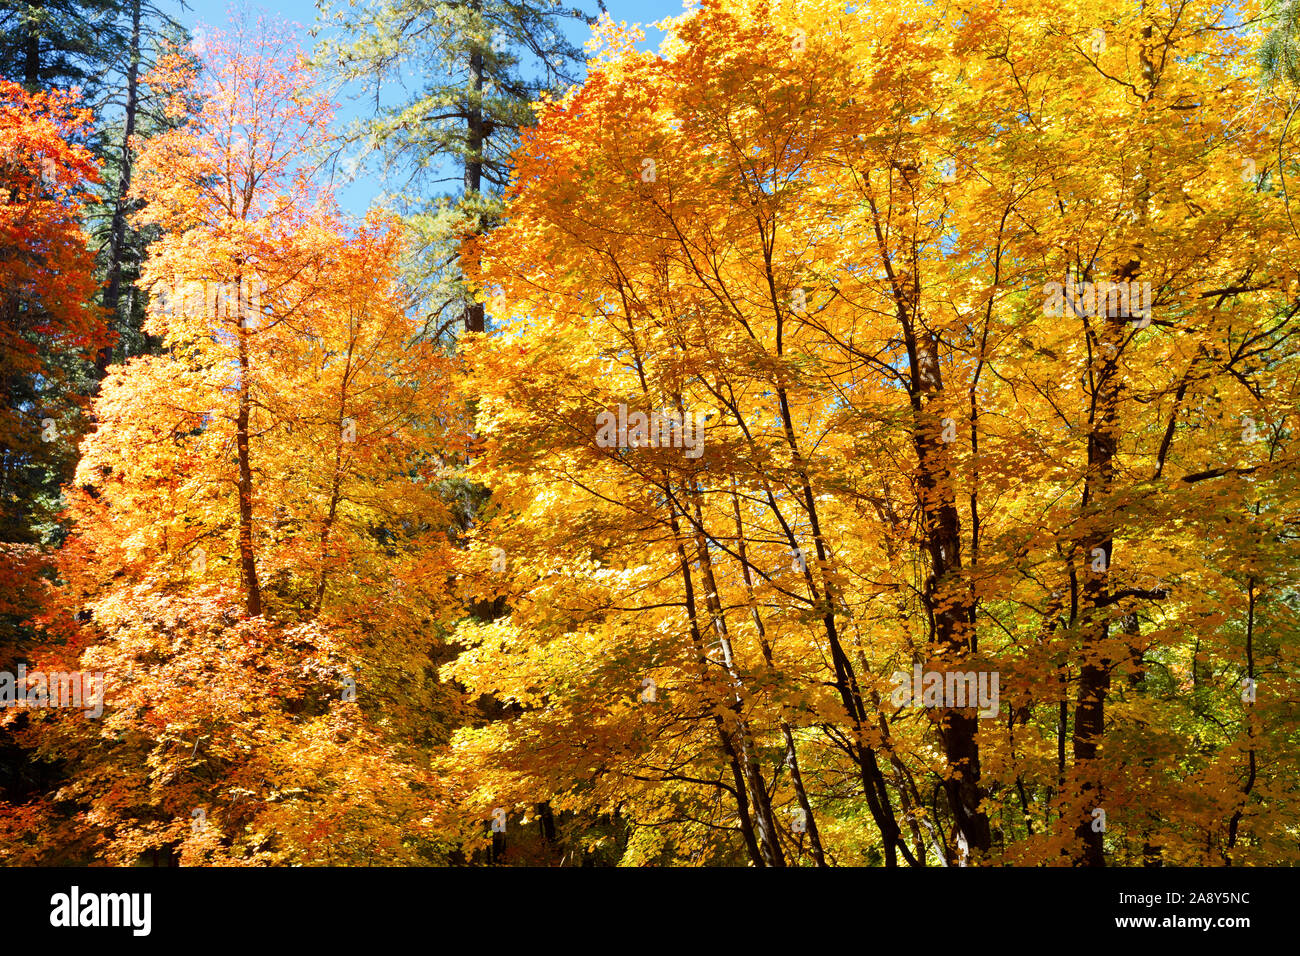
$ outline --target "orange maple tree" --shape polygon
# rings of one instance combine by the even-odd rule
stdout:
[[[145,202],[139,220],[164,227],[142,271],[153,291],[147,327],[164,349],[111,369],[95,405],[96,430],[86,438],[67,510],[74,529],[59,555],[60,579],[41,624],[68,641],[58,656],[79,670],[105,673],[107,709],[102,721],[61,714],[38,715],[31,734],[36,750],[77,768],[61,799],[82,809],[78,831],[114,862],[175,858],[185,862],[333,862],[419,859],[433,844],[437,805],[421,749],[444,734],[456,706],[455,692],[435,682],[430,654],[447,587],[447,512],[438,488],[445,464],[433,452],[461,427],[445,358],[424,338],[397,270],[406,242],[398,222],[381,215],[349,225],[312,174],[307,153],[325,134],[330,103],[314,91],[312,74],[271,27],[210,36],[205,66],[194,72],[179,57],[166,61],[179,98],[202,99],[194,122],[142,144],[134,187]]]
[[[57,502],[50,496],[33,504],[23,485],[56,486],[67,476],[77,435],[82,428],[85,391],[81,386],[86,357],[108,342],[109,332],[92,298],[96,288],[92,257],[80,219],[99,173],[84,142],[92,120],[75,93],[28,93],[15,83],[0,80],[0,378],[7,399],[0,411],[0,540],[17,541],[26,528],[50,520]],[[32,516],[17,513],[23,502],[37,510]],[[47,468],[54,474],[52,482],[41,475]]]

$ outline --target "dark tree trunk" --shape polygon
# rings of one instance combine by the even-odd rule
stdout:
[[[732,792],[736,802],[737,816],[742,837],[751,862],[757,867],[765,867],[767,863],[756,837],[744,773],[731,736],[716,708],[712,708],[712,719],[720,748],[726,758],[731,770],[733,784]],[[703,685],[708,685],[706,648],[698,622],[695,589],[676,508],[669,503],[670,524],[676,545],[677,558],[683,583],[685,604],[691,639]]]
[[[239,519],[238,543],[247,614],[255,618],[262,614],[262,604],[257,574],[253,535],[252,480],[249,433],[251,402],[251,388],[249,377],[251,364],[248,352],[248,332],[241,321],[238,325],[240,385],[236,440],[239,475],[238,495]]]
[[[484,86],[484,65],[482,52],[477,49],[470,53],[466,135],[466,152],[464,162],[464,198],[468,200],[480,193],[482,177],[482,156],[485,143],[484,124],[481,97]],[[465,324],[467,332],[485,332],[485,306],[478,302],[471,302],[466,305]],[[482,9],[479,0],[470,3],[470,9],[476,13]],[[481,221],[477,229],[481,233],[483,228]],[[478,264],[471,262],[471,268]]]
[[[126,241],[127,195],[132,176],[130,141],[135,132],[138,97],[138,81],[140,61],[141,0],[132,0],[131,9],[132,21],[123,135],[121,147],[121,163],[110,232],[107,280],[103,300],[110,322],[116,323],[122,288],[123,259]],[[111,345],[106,345],[97,355],[96,368],[99,379],[103,378],[112,359],[113,350]]]
[[[1112,662],[1099,652],[1109,636],[1110,575],[1113,547],[1113,530],[1108,519],[1103,521],[1079,544],[1084,571],[1081,589],[1081,623],[1080,672],[1074,717],[1073,756],[1075,767],[1081,771],[1081,794],[1086,812],[1075,828],[1084,849],[1082,861],[1087,866],[1104,866],[1104,826],[1098,826],[1091,811],[1102,807],[1103,796],[1094,766],[1104,728],[1106,699],[1109,693]],[[1093,347],[1098,351],[1094,411],[1087,449],[1087,469],[1082,504],[1085,515],[1093,508],[1103,508],[1114,483],[1120,377],[1118,360],[1130,314],[1102,317]],[[1137,276],[1138,262],[1131,262],[1119,273],[1119,281],[1131,281]]]
[[[41,85],[41,64],[40,27],[38,23],[39,12],[44,8],[43,0],[33,0],[29,5],[24,46],[24,82],[29,92],[39,92]]]
[[[897,268],[876,212],[874,226],[875,237],[890,285],[896,312],[908,356],[909,400],[913,418],[913,443],[916,451],[924,543],[931,570],[922,597],[932,619],[931,652],[942,670],[959,669],[968,654],[976,651],[973,594],[957,580],[962,570],[961,529],[951,471],[951,460],[933,417],[943,393],[938,339],[922,323],[919,311],[921,278],[914,264],[919,260],[914,247],[904,253],[902,268]],[[950,774],[943,784],[958,830],[968,852],[985,855],[991,846],[990,823],[980,807],[982,794],[975,708],[941,710],[937,723]],[[915,165],[898,163],[904,209],[913,217],[919,170]]]

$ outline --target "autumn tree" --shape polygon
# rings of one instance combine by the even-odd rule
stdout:
[[[584,88],[546,106],[521,147],[506,223],[483,248],[482,290],[517,320],[504,336],[473,351],[488,453],[481,470],[500,500],[466,578],[474,591],[505,594],[510,617],[463,627],[467,650],[447,673],[520,709],[512,722],[464,731],[455,744],[481,813],[547,799],[580,815],[619,813],[633,833],[625,858],[915,862],[1221,862],[1275,855],[1295,812],[1283,765],[1295,731],[1284,720],[1296,543],[1287,516],[1294,500],[1295,281],[1285,200],[1271,167],[1287,110],[1255,84],[1256,26],[1209,5],[1090,4],[1066,17],[1058,10],[780,8],[710,4],[680,20],[658,56],[612,28]],[[708,422],[698,458],[649,421],[697,410]],[[965,675],[1000,680],[1000,694],[978,707],[950,690]],[[938,692],[900,698],[896,679],[916,671],[938,677]],[[616,410],[625,417],[617,441],[602,440],[599,421]]]
[[[131,136],[156,130],[165,123],[159,100],[142,80],[160,51],[181,38],[184,32],[175,19],[148,0],[44,0],[9,4],[0,15],[0,75],[24,84],[29,91],[79,90],[84,104],[94,112],[95,122],[78,131],[79,143],[90,148],[103,173],[84,219],[97,251],[98,271],[103,281],[100,301],[108,313],[107,322],[115,334],[114,342],[102,348],[95,365],[95,379],[101,378],[116,354],[120,358],[140,353],[145,346],[140,330],[144,312],[144,293],[133,286],[142,248],[151,236],[128,229],[127,220],[130,212]]]
[[[0,666],[8,671],[30,659],[37,636],[27,621],[42,610],[45,581],[50,573],[47,547],[59,537],[60,488],[74,472],[76,443],[86,426],[86,396],[93,356],[108,340],[108,331],[94,303],[93,257],[81,221],[98,173],[88,149],[79,144],[92,119],[72,93],[29,94],[16,84],[0,81],[0,378],[5,396],[0,409],[0,606]],[[7,720],[0,733],[6,782],[0,798],[22,807],[49,787],[53,775],[45,768],[31,767]],[[31,826],[34,818],[18,810],[18,831]]]
[[[139,156],[140,217],[163,227],[143,273],[154,289],[148,327],[164,350],[111,368],[95,406],[96,430],[87,438],[71,498],[72,534],[60,555],[60,577],[39,623],[50,637],[48,658],[107,676],[106,712],[101,722],[71,714],[43,715],[31,732],[38,755],[63,760],[72,777],[60,797],[70,828],[115,862],[402,862],[439,857],[439,797],[424,753],[446,734],[459,706],[454,691],[435,682],[431,657],[447,587],[446,512],[439,489],[445,436],[464,433],[448,389],[446,361],[418,335],[409,292],[396,276],[405,238],[397,224],[380,216],[348,226],[308,170],[295,165],[312,138],[324,136],[330,107],[275,27],[245,25],[230,36],[212,35],[204,69],[196,76],[175,60],[177,92],[202,91],[202,121],[151,139]]]
[[[75,142],[91,123],[74,94],[28,94],[15,84],[0,81],[0,183],[3,187],[0,215],[0,374],[6,398],[0,417],[0,495],[3,510],[0,541],[35,541],[48,532],[58,505],[58,488],[71,474],[75,436],[82,429],[87,360],[107,339],[107,331],[94,304],[93,259],[80,218],[99,174],[87,149]]]

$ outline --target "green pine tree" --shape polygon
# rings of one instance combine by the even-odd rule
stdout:
[[[543,91],[556,90],[577,81],[583,54],[563,34],[564,21],[595,22],[581,10],[561,6],[557,0],[387,0],[365,7],[319,0],[323,21],[339,30],[319,44],[317,60],[344,80],[360,83],[376,100],[375,117],[357,125],[349,138],[353,168],[364,152],[381,157],[389,181],[398,184],[393,199],[423,242],[412,268],[429,304],[429,329],[439,337],[461,322],[467,331],[486,331],[485,307],[468,293],[458,262],[463,240],[491,228],[501,214],[501,195],[509,175],[509,157],[519,130],[532,121],[532,104]]]

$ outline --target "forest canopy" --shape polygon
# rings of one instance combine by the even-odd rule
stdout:
[[[336,32],[309,49],[288,25],[242,13],[196,42],[147,4],[59,2],[62,13],[122,24],[111,43],[55,50],[35,13],[0,22],[0,285],[6,406],[0,413],[0,861],[28,865],[1291,866],[1300,858],[1300,461],[1300,274],[1294,10],[1286,4],[1089,0],[1074,4],[705,0],[667,22],[657,51],[637,28],[545,3],[384,1],[364,18],[324,9]],[[403,200],[349,212],[339,204],[337,158],[363,143]],[[375,96],[360,122],[338,122],[340,83],[379,89],[406,56],[422,64],[429,84],[401,103]],[[585,57],[565,37],[562,20],[593,25]]]

